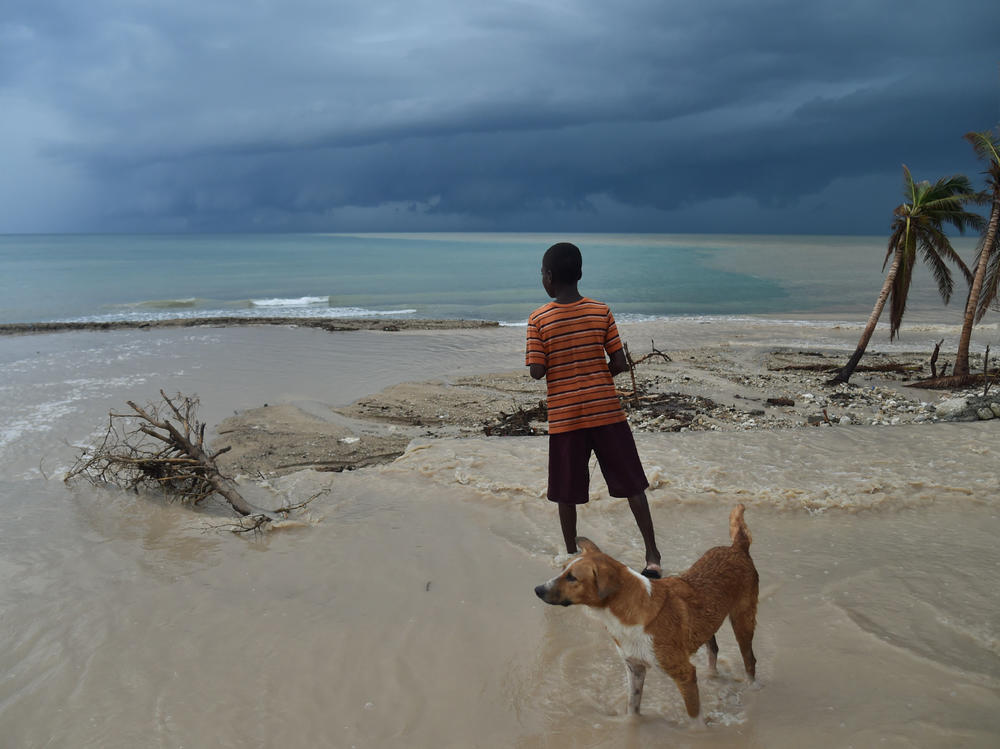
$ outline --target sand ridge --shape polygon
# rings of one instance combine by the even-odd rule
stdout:
[[[869,354],[862,363],[875,371],[857,373],[848,385],[828,385],[832,370],[843,363],[844,353],[755,346],[738,348],[725,343],[667,352],[671,361],[653,357],[636,366],[635,392],[628,372],[615,379],[634,432],[737,431],[931,423],[938,420],[937,405],[956,393],[908,388],[906,384],[930,374],[926,353]],[[525,369],[393,385],[340,409],[323,404],[280,404],[247,409],[219,424],[215,448],[232,447],[221,459],[226,470],[251,475],[279,475],[306,468],[340,471],[393,461],[414,438],[546,434],[544,381],[532,381]],[[521,428],[509,428],[517,420]]]

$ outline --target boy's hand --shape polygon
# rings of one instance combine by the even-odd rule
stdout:
[[[545,375],[547,370],[546,366],[541,364],[530,364],[529,367],[529,372],[531,377],[536,380],[542,379]]]

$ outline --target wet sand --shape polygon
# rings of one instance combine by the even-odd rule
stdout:
[[[828,415],[857,415],[856,423],[807,425],[821,391],[815,375],[769,369],[779,349],[835,352],[853,344],[854,331],[632,326],[622,330],[637,355],[651,338],[675,360],[649,369],[653,389],[710,398],[727,407],[681,429],[639,415],[636,436],[652,485],[649,496],[666,569],[679,572],[712,545],[726,542],[728,510],[745,502],[762,589],[757,640],[759,684],[747,684],[728,625],[720,633],[720,677],[700,680],[707,730],[690,730],[675,686],[659,673],[648,677],[641,718],[624,717],[624,670],[606,633],[583,610],[544,606],[531,591],[563,562],[554,508],[545,500],[545,437],[486,437],[481,428],[500,412],[538,399],[538,385],[512,373],[520,365],[521,329],[330,333],[289,329],[220,330],[190,338],[162,331],[130,348],[139,332],[32,337],[4,361],[25,362],[39,346],[50,383],[26,370],[20,400],[47,387],[80,393],[46,432],[24,432],[3,446],[0,610],[5,625],[0,636],[0,729],[11,746],[144,746],[607,747],[661,745],[700,747],[995,746],[1000,732],[1000,605],[992,584],[999,567],[996,421],[933,424],[904,409],[902,380],[865,374],[857,386],[884,399],[826,404]],[[214,528],[230,518],[218,502],[197,511],[158,500],[79,487],[67,491],[54,475],[72,452],[61,440],[83,441],[110,406],[155,395],[157,387],[198,391],[219,440],[240,438],[244,490],[263,505],[326,490],[290,528],[241,537]],[[624,502],[608,497],[598,472],[579,529],[629,565],[641,563],[639,539]],[[401,455],[340,472],[329,462],[369,450]],[[61,352],[85,342],[94,353],[86,370]],[[797,406],[766,406],[766,398],[788,394]],[[280,467],[297,448],[307,465]],[[49,479],[37,471],[40,451]],[[168,356],[183,341],[184,357]]]

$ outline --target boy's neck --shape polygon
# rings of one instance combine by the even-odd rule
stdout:
[[[578,284],[574,283],[563,287],[558,287],[554,289],[554,300],[556,303],[563,304],[573,303],[579,301],[584,297],[578,292]]]

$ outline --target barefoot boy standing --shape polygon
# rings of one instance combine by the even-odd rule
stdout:
[[[576,553],[576,505],[586,503],[589,497],[589,462],[591,450],[595,453],[612,497],[627,497],[645,544],[645,567],[641,573],[653,579],[661,577],[660,559],[645,491],[648,485],[625,414],[621,408],[612,377],[629,369],[609,306],[580,295],[577,284],[582,275],[582,255],[575,245],[563,242],[551,246],[543,256],[541,271],[543,288],[555,300],[534,311],[529,317],[527,331],[526,364],[533,379],[547,378],[549,441],[548,499],[558,503],[561,528],[568,554]]]

